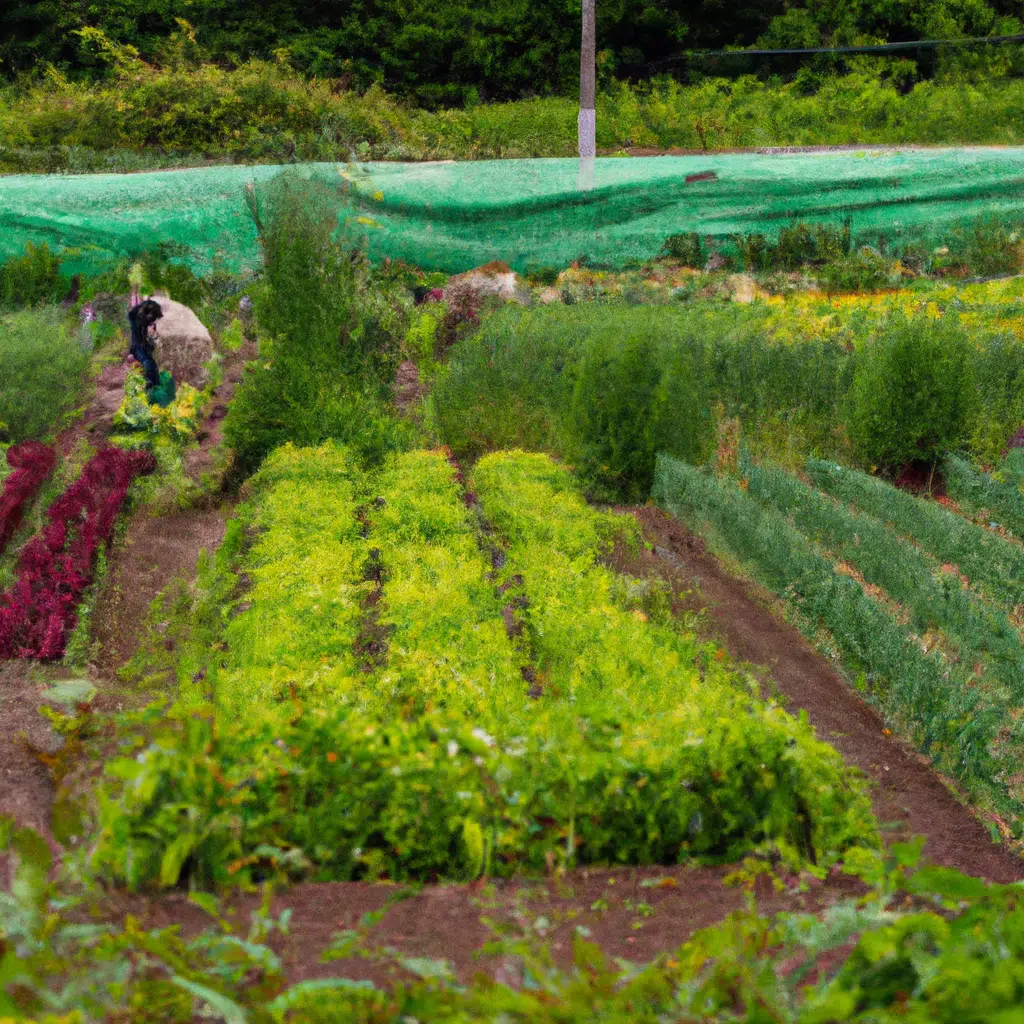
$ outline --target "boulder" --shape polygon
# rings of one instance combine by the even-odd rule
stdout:
[[[170,371],[178,383],[186,382],[201,390],[207,382],[208,373],[203,364],[210,360],[214,352],[213,340],[208,330],[190,308],[159,293],[149,296],[159,303],[164,316],[156,322],[154,330],[155,342],[155,357],[159,367]]]
[[[751,276],[744,274],[732,274],[726,279],[732,301],[743,303],[749,303],[758,298],[766,298],[768,293],[759,287],[757,283]]]
[[[529,293],[520,283],[515,273],[503,261],[493,261],[483,266],[451,278],[444,289],[444,298],[450,305],[467,306],[478,308],[483,299],[494,296],[504,301],[516,301],[524,305],[529,304]]]

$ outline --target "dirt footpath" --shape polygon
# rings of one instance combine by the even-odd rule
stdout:
[[[859,698],[828,660],[815,651],[796,628],[778,620],[756,595],[752,586],[728,574],[699,539],[663,511],[651,506],[631,509],[655,549],[630,562],[620,557],[617,568],[638,575],[660,575],[670,583],[677,594],[697,590],[689,605],[708,608],[709,628],[735,659],[768,668],[791,713],[805,708],[820,737],[834,745],[848,763],[859,768],[871,779],[874,810],[888,841],[899,841],[918,835],[926,836],[925,854],[931,861],[1000,883],[1024,879],[1024,860],[992,842],[987,829],[951,792],[922,756],[894,736],[884,735],[885,724],[879,713]]]

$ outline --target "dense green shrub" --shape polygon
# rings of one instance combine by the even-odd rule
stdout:
[[[407,443],[411,427],[393,416],[388,407],[407,312],[395,296],[369,286],[369,271],[360,249],[333,240],[337,224],[337,198],[329,188],[285,174],[274,180],[261,198],[266,285],[258,294],[256,312],[260,325],[270,336],[256,360],[248,365],[225,422],[225,436],[235,451],[237,471],[251,473],[272,449],[289,441],[308,447],[330,438],[352,445],[371,463]]]
[[[867,247],[862,247],[856,251],[824,264],[816,274],[820,287],[829,294],[849,292],[870,292],[896,287],[900,282],[900,276],[892,261]]]
[[[571,399],[564,421],[565,453],[596,496],[642,502],[650,491],[657,452],[667,451],[690,462],[702,463],[710,456],[715,432],[710,409],[710,394],[701,347],[681,344],[668,350],[648,335],[631,334],[623,338],[606,333],[593,336],[580,362]]]
[[[10,442],[44,438],[59,416],[79,395],[89,358],[67,328],[63,311],[53,306],[35,310],[24,310],[0,316],[0,440]]]
[[[33,306],[47,302],[55,302],[67,292],[67,282],[60,277],[60,257],[51,252],[46,244],[37,246],[29,242],[24,256],[11,259],[0,266],[0,310],[8,310],[23,306]]]
[[[124,171],[169,166],[194,166],[214,159],[280,163],[294,160],[385,159],[462,159],[573,156],[576,151],[578,101],[570,96],[473,105],[461,110],[432,111],[407,107],[375,86],[361,94],[324,80],[306,81],[280,64],[250,63],[229,71],[217,66],[128,70],[115,80],[88,85],[68,82],[58,74],[29,87],[0,91],[0,170],[19,173]],[[634,88],[623,82],[607,82],[597,96],[597,145],[609,151],[629,146],[707,148],[880,143],[1013,144],[1021,139],[1017,116],[1024,94],[1024,81],[983,79],[966,89],[959,83],[920,82],[907,94],[872,72],[826,78],[818,92],[804,96],[796,83],[763,82],[751,75],[736,79],[712,78],[687,86],[663,77]]]
[[[867,464],[893,469],[913,461],[936,462],[947,450],[957,448],[965,439],[974,407],[971,341],[954,316],[931,320],[922,315],[907,319],[899,310],[892,315],[877,336],[857,354],[847,426],[857,454]]]
[[[814,224],[796,223],[782,227],[774,244],[761,234],[739,236],[736,241],[744,269],[750,271],[763,271],[778,270],[795,271],[807,266],[819,266],[839,261],[849,254],[851,241],[851,228],[849,220],[840,231],[830,224]]]
[[[666,239],[664,248],[668,256],[691,268],[702,269],[706,262],[706,255],[704,246],[699,234],[695,232],[671,235]]]

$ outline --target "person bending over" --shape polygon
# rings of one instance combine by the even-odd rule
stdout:
[[[152,327],[163,315],[160,304],[151,299],[147,299],[132,307],[127,316],[131,326],[131,346],[129,352],[141,365],[149,388],[157,388],[160,383],[160,375],[154,355],[154,342],[150,332]]]

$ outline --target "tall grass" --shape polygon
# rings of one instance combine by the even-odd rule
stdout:
[[[289,441],[309,447],[330,439],[354,444],[361,455],[372,462],[409,441],[409,425],[391,415],[388,405],[406,313],[397,298],[371,286],[368,267],[359,250],[332,240],[337,224],[337,199],[328,187],[317,188],[284,174],[273,180],[265,195],[264,221],[265,287],[258,293],[256,313],[267,337],[256,360],[248,365],[225,422],[225,436],[235,451],[237,471],[249,475],[274,448]]]
[[[82,385],[89,358],[66,328],[63,311],[59,307],[50,306],[0,315],[0,441],[15,442],[26,439],[40,439],[45,437],[61,413],[74,401]]]

